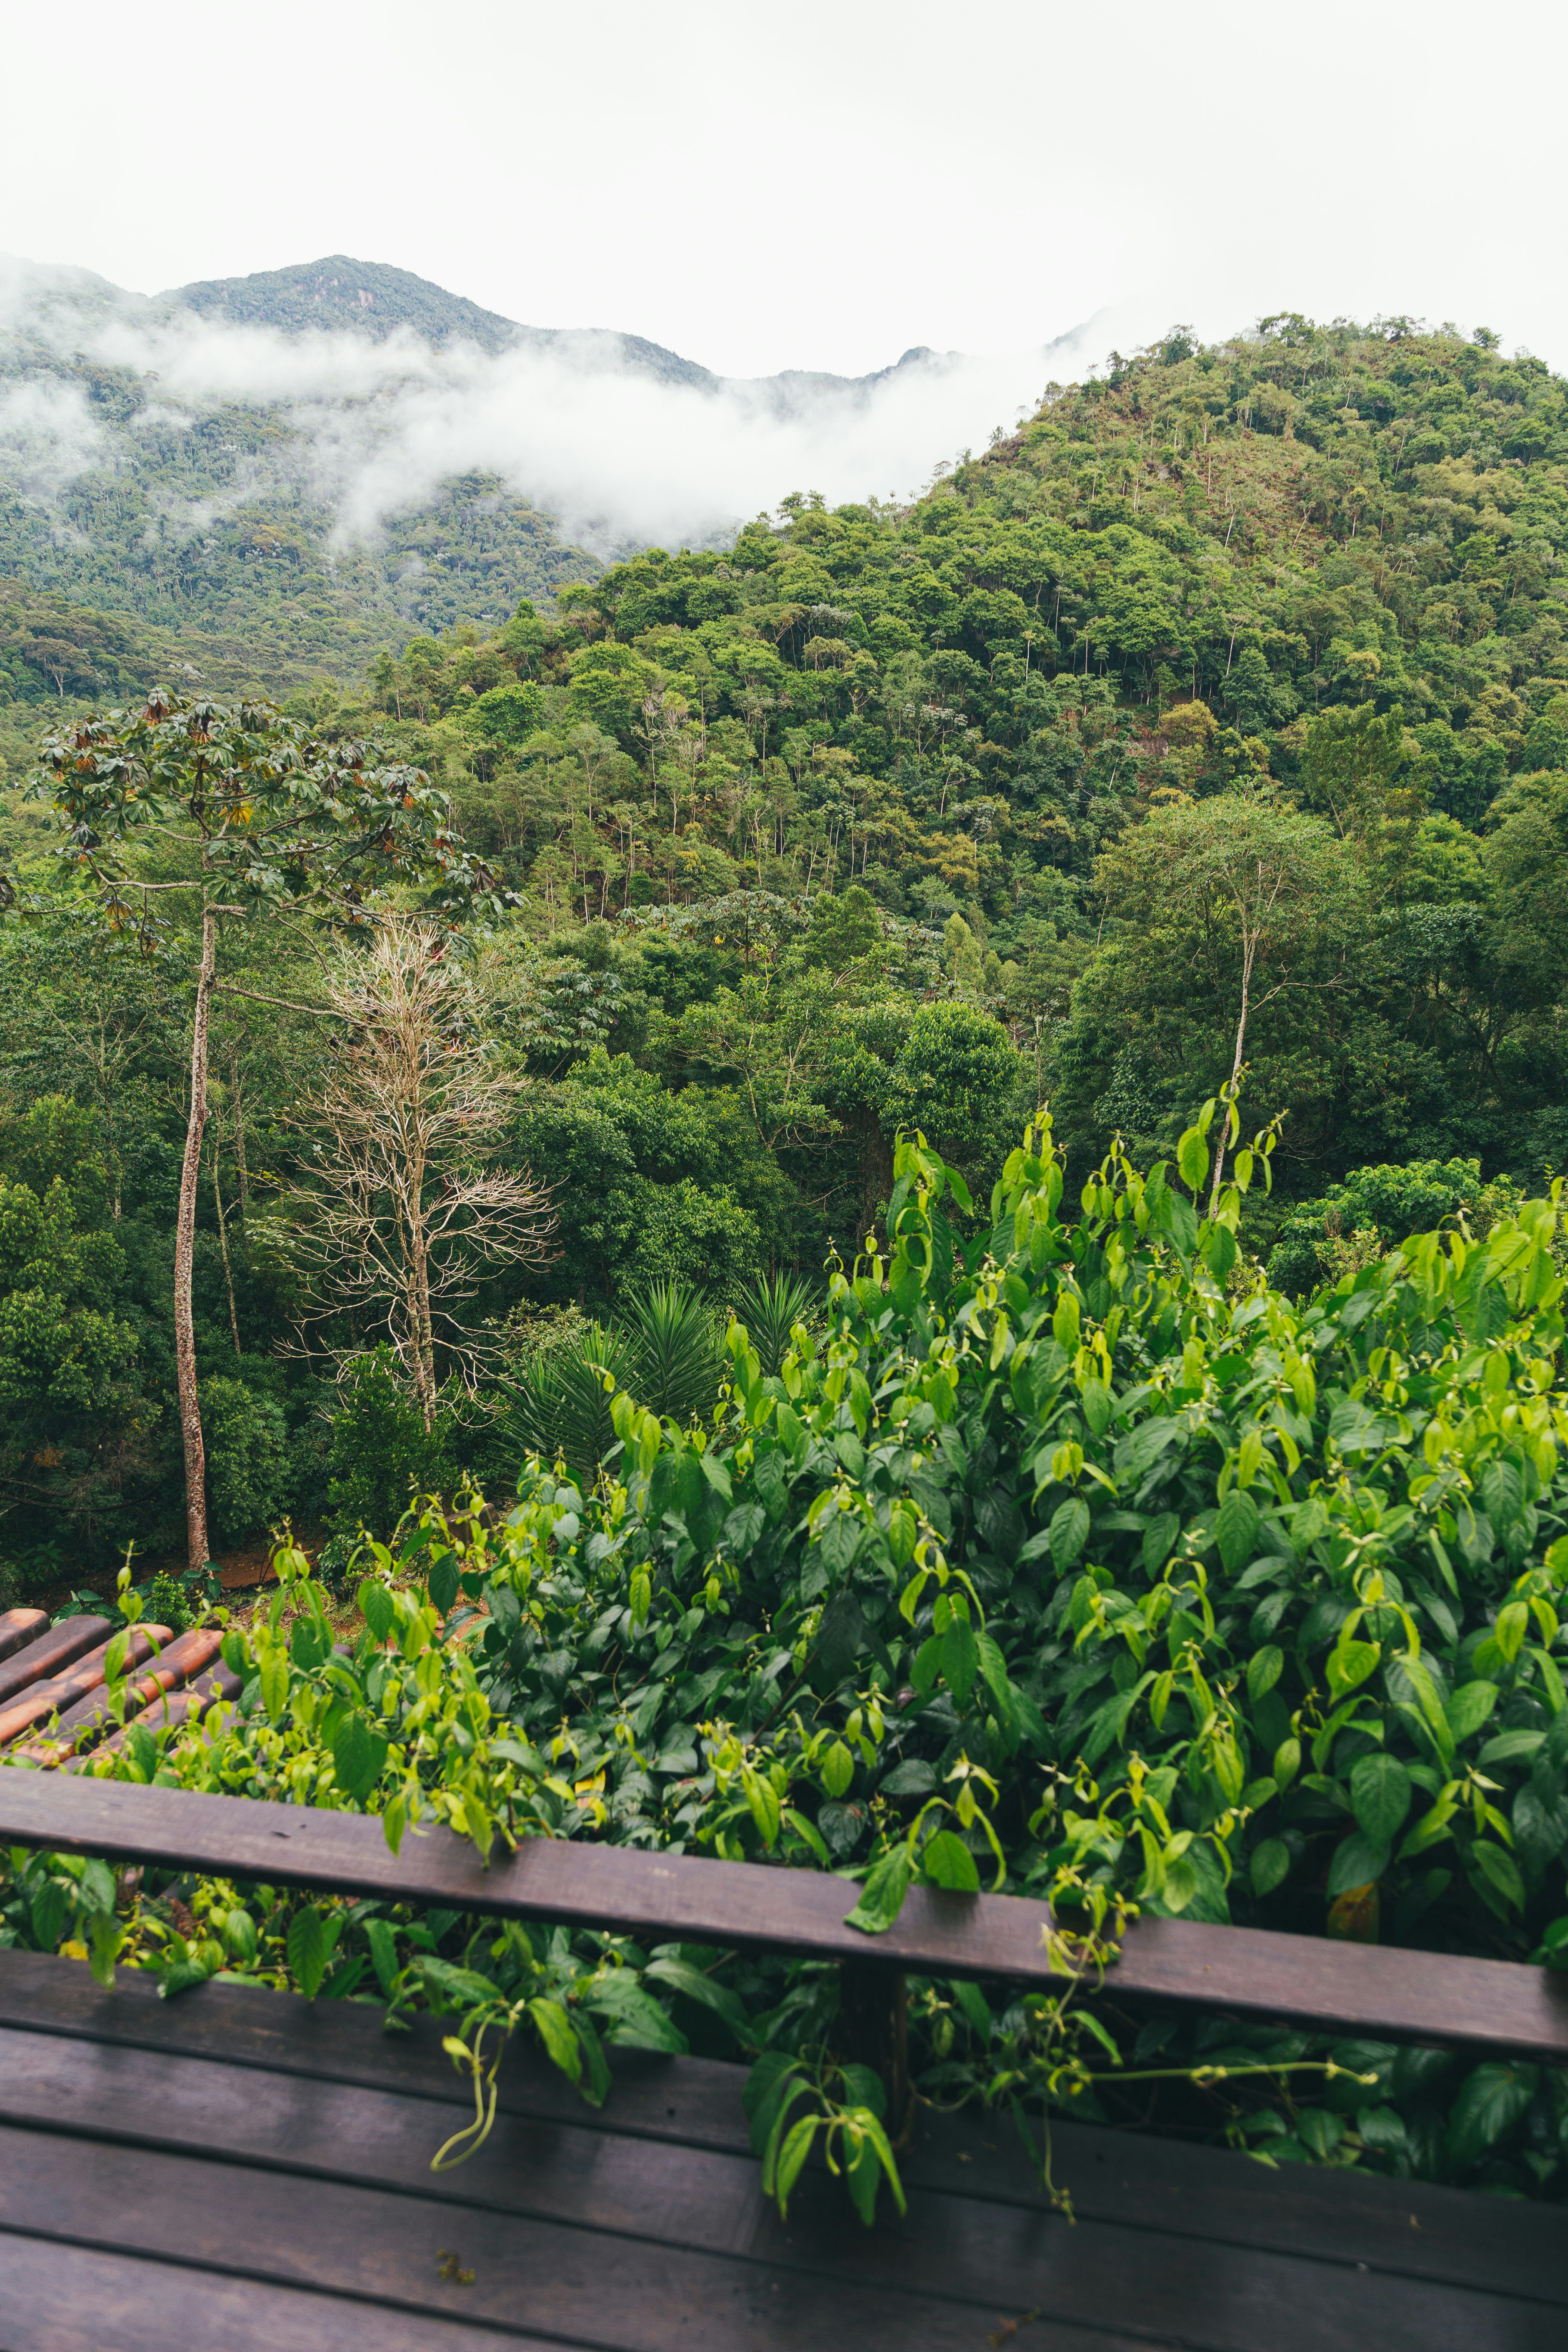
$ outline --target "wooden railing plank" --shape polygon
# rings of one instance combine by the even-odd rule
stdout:
[[[34,1845],[386,1900],[416,1901],[500,1916],[535,1917],[678,1940],[764,1948],[836,1961],[878,1959],[901,1970],[1044,1983],[1058,1972],[1046,1941],[1047,1906],[1026,1899],[911,1889],[900,1919],[885,1935],[869,1938],[843,1923],[855,1889],[837,1875],[531,1837],[485,1869],[470,1843],[439,1826],[408,1835],[394,1856],[374,1817],[10,1768],[0,1769],[0,1843]],[[1178,1921],[1145,1919],[1130,1926],[1108,1981],[1118,1995],[1202,2005],[1355,2033],[1499,2049],[1558,2063],[1568,2061],[1568,1978],[1539,1968]]]

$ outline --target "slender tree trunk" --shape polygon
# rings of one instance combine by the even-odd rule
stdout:
[[[219,1164],[221,1152],[222,1133],[221,1123],[215,1120],[213,1182],[234,1349],[237,1360],[242,1357],[235,1295],[226,1234],[226,1221],[222,1199]]]
[[[206,1114],[209,1013],[216,969],[216,916],[209,908],[203,914],[202,951],[193,1025],[190,1103],[176,1224],[174,1295],[176,1375],[185,1475],[189,1566],[200,1574],[208,1558],[205,1493],[205,1449],[200,1418],[192,1304],[192,1276],[198,1178]]]
[[[427,1244],[416,1198],[411,1220],[411,1262],[416,1324],[416,1346],[420,1402],[427,1432],[434,1427],[436,1413],[436,1391],[433,1332],[429,1298],[429,1271]]]
[[[1248,1013],[1250,982],[1256,942],[1244,940],[1241,997],[1231,1076],[1233,1087],[1238,1078],[1242,1066],[1246,1030]],[[1222,1122],[1215,1149],[1215,1163],[1207,1214],[1212,1220],[1216,1208],[1226,1151],[1226,1122]]]
[[[236,1125],[236,1140],[239,1213],[242,1240],[246,1237],[248,1211],[248,1193],[244,1114],[237,1051],[231,1041],[228,1055],[228,1067]]]

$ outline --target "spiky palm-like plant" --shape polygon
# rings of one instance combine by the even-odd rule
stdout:
[[[512,1383],[510,1407],[503,1421],[521,1454],[536,1452],[548,1460],[561,1455],[575,1477],[591,1481],[616,1441],[605,1377],[607,1372],[617,1387],[629,1383],[631,1356],[619,1333],[592,1323],[570,1346],[538,1360]]]
[[[820,1307],[819,1295],[805,1278],[782,1273],[759,1278],[738,1296],[735,1309],[737,1319],[744,1325],[764,1375],[778,1375],[789,1349],[794,1327],[800,1322],[811,1323]]]
[[[721,1370],[721,1354],[714,1316],[700,1290],[674,1280],[630,1296],[622,1311],[617,1332],[631,1361],[626,1381],[639,1403],[663,1417],[683,1423],[710,1414],[717,1399]]]

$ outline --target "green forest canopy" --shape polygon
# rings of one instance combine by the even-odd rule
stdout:
[[[1564,1156],[1563,877],[1568,848],[1568,665],[1559,591],[1568,500],[1564,387],[1540,362],[1405,320],[1321,328],[1289,315],[1221,347],[1180,333],[1070,389],[908,508],[790,498],[722,551],[648,551],[508,619],[395,642],[363,669],[304,684],[265,625],[250,556],[234,551],[232,596],[199,607],[231,635],[204,640],[21,588],[0,595],[0,691],[14,775],[42,724],[139,691],[153,665],[182,689],[269,685],[327,737],[376,731],[450,792],[468,840],[500,866],[521,902],[480,955],[481,1019],[521,1079],[509,1154],[558,1186],[559,1253],[521,1303],[605,1312],[635,1286],[679,1277],[723,1298],[770,1265],[817,1275],[830,1244],[850,1256],[886,1198],[899,1126],[918,1125],[983,1188],[1041,1100],[1079,1173],[1119,1130],[1147,1162],[1231,1070],[1248,959],[1244,1115],[1282,1116],[1275,1201],[1248,1211],[1248,1244],[1266,1256],[1289,1214],[1277,1275],[1296,1288],[1414,1228],[1334,1192],[1358,1169],[1446,1169],[1449,1208],[1537,1192]],[[76,1423],[41,1528],[154,1529],[168,1514],[165,1256],[188,957],[177,930],[151,968],[104,961],[69,888],[51,882],[32,924],[5,933],[5,1081],[17,1137],[58,1092],[102,1178],[59,1161],[81,1228],[109,1232],[125,1263],[96,1301],[136,1336],[115,1359],[116,1446]],[[208,1378],[250,1384],[300,1432],[270,1497],[319,1510],[324,1475],[315,1374],[276,1355],[291,1310],[282,1262],[237,1220],[220,1235],[212,1172],[204,1197]],[[316,1022],[232,998],[216,1045],[235,1103],[216,1123],[218,1189],[232,1206],[283,1215],[310,1183],[300,1112],[322,1046]],[[25,890],[50,877],[45,814],[10,794],[5,847]],[[315,609],[268,561],[264,603],[290,645],[309,645]],[[247,982],[264,996],[308,1001],[317,980],[274,950]],[[521,1306],[504,1280],[484,1300],[498,1319]]]

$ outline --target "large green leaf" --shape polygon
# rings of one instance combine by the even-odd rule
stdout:
[[[289,1968],[307,2000],[313,2000],[322,1979],[335,1937],[336,1921],[331,1931],[321,1911],[308,1905],[296,1912],[288,1929],[286,1947]]]
[[[755,2047],[757,2036],[749,2021],[744,2003],[733,1990],[716,1981],[714,1978],[675,1955],[658,1955],[654,1958],[643,1971],[644,1980],[658,1982],[710,2010],[722,2020],[742,2047]]]
[[[1387,1842],[1374,1842],[1359,1831],[1342,1841],[1333,1855],[1327,1884],[1327,1894],[1331,1898],[1380,1880],[1388,1866],[1390,1849]]]
[[[879,1861],[868,1874],[858,1901],[846,1916],[846,1923],[871,1935],[884,1932],[898,1917],[912,1875],[907,1843],[900,1843]]]
[[[1492,2062],[1476,2068],[1464,2083],[1449,2112],[1445,2149],[1452,2170],[1460,2176],[1473,2169],[1522,2120],[1535,2095],[1540,2081],[1540,2068],[1520,2062]]]
[[[979,1893],[980,1876],[974,1857],[954,1831],[942,1829],[924,1844],[920,1856],[922,1874],[929,1882],[950,1891]]]
[[[645,1990],[630,1969],[612,1969],[595,1980],[584,1997],[595,2012],[611,2021],[611,2030],[607,2038],[616,2044],[679,2053],[685,2053],[690,2045],[659,2002]]]
[[[1488,1681],[1471,1681],[1459,1687],[1446,1704],[1445,1715],[1457,1742],[1461,1742],[1473,1736],[1490,1717],[1500,1696],[1498,1685]]]
[[[1284,1840],[1276,1837],[1263,1841],[1255,1851],[1251,1860],[1250,1874],[1254,1892],[1260,1897],[1269,1895],[1284,1881],[1289,1871],[1291,1864],[1290,1849]]]
[[[955,1617],[942,1638],[941,1664],[942,1675],[952,1693],[955,1704],[962,1709],[966,1706],[979,1669],[979,1651],[973,1630],[966,1621]]]
[[[1413,1789],[1407,1769],[1395,1757],[1382,1751],[1359,1758],[1351,1773],[1352,1808],[1359,1826],[1373,1847],[1391,1843],[1404,1823],[1412,1801]]]
[[[1258,1508],[1249,1495],[1233,1486],[1219,1507],[1215,1522],[1215,1537],[1225,1568],[1231,1575],[1239,1571],[1254,1555],[1260,1522]]]
[[[1081,1496],[1075,1496],[1063,1502],[1053,1515],[1049,1528],[1049,1541],[1053,1562],[1058,1573],[1065,1573],[1081,1554],[1087,1543],[1090,1528],[1090,1515],[1088,1504]]]

